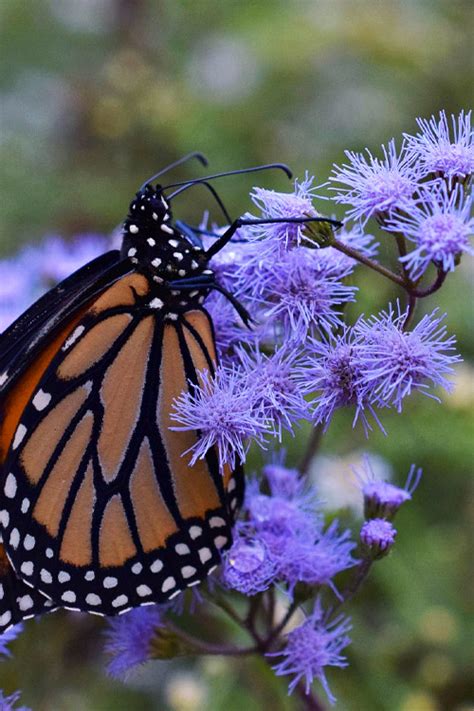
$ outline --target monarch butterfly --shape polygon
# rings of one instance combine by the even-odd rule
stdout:
[[[44,295],[0,337],[0,529],[4,546],[0,546],[0,631],[23,619],[60,607],[105,615],[121,614],[136,606],[163,602],[203,580],[218,565],[221,554],[231,543],[232,527],[245,490],[242,465],[220,471],[214,448],[192,467],[184,453],[192,447],[200,433],[170,430],[170,412],[175,396],[199,383],[199,371],[206,369],[213,375],[217,361],[212,322],[202,303],[211,289],[222,291],[248,323],[248,314],[233,296],[216,283],[209,262],[243,224],[322,221],[318,218],[232,220],[209,180],[227,175],[279,167],[292,177],[286,165],[272,164],[164,186],[151,184],[166,171],[193,157],[207,164],[202,154],[193,153],[172,164],[144,183],[133,200],[123,227],[123,247],[98,257]],[[176,195],[200,183],[212,193],[231,226],[205,251],[197,229],[173,220],[170,203]]]

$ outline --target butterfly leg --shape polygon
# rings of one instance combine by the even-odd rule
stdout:
[[[230,241],[235,233],[240,227],[247,226],[284,223],[291,224],[302,224],[314,222],[325,222],[330,223],[337,227],[341,226],[341,222],[327,218],[313,217],[304,217],[300,218],[271,218],[267,219],[263,218],[237,218],[212,246],[206,251],[206,255],[209,260],[216,254]]]
[[[168,282],[168,286],[173,289],[185,290],[187,291],[199,289],[203,289],[216,290],[225,296],[234,307],[245,325],[250,328],[253,320],[246,308],[228,291],[213,279],[205,275],[201,275],[192,278]]]

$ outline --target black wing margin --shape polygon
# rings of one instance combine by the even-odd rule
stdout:
[[[109,285],[131,270],[130,260],[120,260],[120,251],[113,250],[97,258],[74,273],[37,300],[31,307],[0,335],[0,396],[5,395],[18,378],[43,347],[45,339],[55,334],[76,311]]]

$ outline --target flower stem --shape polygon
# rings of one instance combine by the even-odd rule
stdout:
[[[257,645],[242,648],[231,645],[219,645],[206,642],[201,639],[196,638],[183,630],[171,621],[167,620],[167,627],[178,637],[193,650],[193,654],[209,655],[242,656],[256,654],[259,650]]]
[[[332,617],[335,611],[348,601],[353,598],[368,575],[372,565],[373,560],[369,558],[364,558],[360,562],[352,579],[347,587],[343,591],[337,602],[328,612],[328,617]]]
[[[409,292],[408,297],[408,301],[407,314],[405,320],[403,324],[403,330],[406,331],[409,329],[415,313],[417,302],[417,297]]]
[[[288,623],[293,615],[296,611],[299,605],[296,601],[293,601],[288,608],[284,616],[276,626],[270,633],[268,637],[264,641],[265,651],[268,651],[273,642],[277,639],[282,631]]]
[[[304,709],[308,711],[324,711],[324,707],[314,693],[310,691],[306,693],[304,682],[301,682],[297,685],[296,690],[300,698],[304,705]]]
[[[379,264],[355,249],[337,240],[331,241],[331,246],[347,255],[348,256],[364,264],[373,270],[384,276],[401,287],[406,288],[406,284],[405,279],[401,276],[396,274],[387,268]]]
[[[437,276],[433,283],[428,287],[424,289],[411,289],[410,293],[414,296],[418,298],[423,298],[432,294],[439,290],[443,284],[447,276],[447,272],[446,272],[440,268],[438,268]]]
[[[299,472],[303,475],[307,473],[311,463],[318,451],[321,443],[324,430],[323,424],[317,424],[313,429],[301,461],[298,467]]]

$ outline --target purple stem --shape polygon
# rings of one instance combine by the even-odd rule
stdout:
[[[422,298],[430,295],[434,293],[441,288],[447,276],[447,272],[444,271],[440,268],[438,268],[437,276],[434,282],[428,287],[424,289],[419,289],[413,288],[410,292],[414,297],[418,298]]]
[[[324,707],[314,693],[310,691],[307,695],[304,683],[302,681],[296,688],[296,690],[307,711],[325,711]]]

